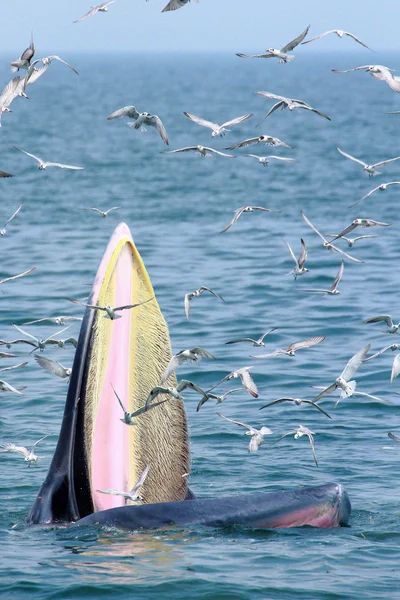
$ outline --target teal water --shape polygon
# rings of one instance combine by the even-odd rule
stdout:
[[[363,325],[362,320],[384,312],[398,320],[398,191],[394,186],[351,210],[347,207],[381,182],[399,179],[400,165],[388,165],[380,177],[370,179],[354,164],[337,154],[336,146],[372,163],[400,155],[398,118],[383,113],[399,108],[399,97],[384,84],[363,73],[334,75],[331,68],[349,68],[370,61],[369,54],[303,56],[288,66],[221,55],[132,56],[128,66],[121,56],[64,56],[80,73],[79,77],[57,64],[29,90],[30,100],[16,99],[12,114],[3,116],[0,168],[16,175],[0,182],[2,218],[6,219],[22,201],[25,205],[2,240],[2,277],[37,266],[33,275],[3,286],[1,339],[14,338],[13,324],[49,315],[82,313],[64,298],[86,296],[108,239],[119,220],[128,222],[169,325],[174,351],[199,345],[213,353],[218,359],[179,371],[206,389],[234,368],[252,364],[260,395],[256,401],[245,393],[232,396],[217,409],[209,402],[196,414],[197,398],[188,394],[186,402],[191,435],[192,468],[189,486],[198,497],[340,482],[346,487],[353,505],[351,528],[331,530],[302,529],[273,531],[193,528],[153,532],[26,528],[25,517],[46,474],[56,444],[64,406],[67,385],[40,370],[24,348],[16,347],[19,358],[30,365],[4,378],[14,385],[27,385],[23,397],[1,394],[0,440],[28,445],[47,433],[52,433],[39,447],[40,464],[29,469],[17,455],[0,455],[0,576],[2,597],[52,599],[129,597],[219,599],[399,598],[399,447],[387,437],[388,430],[400,434],[400,379],[390,385],[391,351],[361,367],[357,377],[359,389],[393,402],[391,406],[353,397],[333,408],[336,396],[322,402],[332,421],[306,407],[278,406],[258,412],[260,405],[284,395],[312,399],[312,385],[327,385],[339,375],[348,359],[369,342],[375,352],[398,337],[381,333],[381,325]],[[200,143],[222,149],[237,141],[263,133],[276,136],[292,146],[294,150],[249,148],[249,152],[295,157],[298,162],[264,167],[246,158],[204,160],[191,155],[159,155],[165,147],[153,129],[143,133],[131,130],[124,122],[107,122],[106,116],[127,103],[162,117],[173,148]],[[323,249],[316,235],[301,220],[300,209],[325,233],[337,232],[358,216],[392,223],[391,227],[372,231],[381,237],[357,243],[349,252],[366,263],[346,263],[338,297],[303,294],[302,288],[330,286],[341,260]],[[255,456],[247,453],[248,437],[216,416],[216,409],[231,418],[273,429],[272,441],[301,422],[314,431],[319,468],[315,467],[307,440],[287,438],[274,447],[268,439]],[[325,343],[295,355],[255,361],[247,356],[257,349],[244,345],[224,346],[226,341],[244,335],[257,336],[273,326],[280,328],[266,340],[266,352],[314,335],[326,335]],[[257,127],[271,103],[251,94],[259,89],[303,99],[332,117],[331,123],[313,114],[277,112]],[[183,110],[220,122],[248,112],[256,115],[220,140],[184,118]],[[46,159],[86,166],[83,172],[38,171],[32,161],[12,148],[14,144]],[[303,236],[309,249],[309,273],[296,281],[287,274],[293,267],[283,239],[297,251]],[[205,284],[223,295],[227,303],[205,297],[193,302],[191,320],[185,320],[183,294]],[[246,204],[262,205],[282,212],[244,215],[227,234],[219,234],[237,208]],[[122,207],[106,219],[77,210],[80,206],[114,207]],[[52,349],[45,354],[71,366],[73,350]],[[49,325],[26,328],[43,338],[58,329]],[[8,82],[7,58],[1,60],[0,81]],[[395,67],[400,57],[382,57],[378,61]],[[73,325],[68,332],[77,335],[80,327]],[[16,363],[3,359],[1,367]]]

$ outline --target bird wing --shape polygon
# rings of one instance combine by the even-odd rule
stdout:
[[[278,399],[273,401],[261,407],[259,410],[261,410],[265,408],[273,405],[280,404],[287,401],[293,402],[293,398],[280,398]]]
[[[191,294],[185,294],[184,300],[184,304],[185,312],[187,318],[189,321],[190,313],[190,306],[191,308],[190,302]]]
[[[389,432],[388,434],[389,438],[390,438],[395,441],[400,443],[400,438],[393,434],[394,433]]]
[[[206,394],[205,393],[200,387],[196,385],[192,382],[187,380],[181,380],[176,388],[178,392],[179,393],[185,389],[189,388],[200,393],[202,395]]]
[[[233,145],[226,148],[227,150],[231,150],[243,147],[245,147],[252,144],[258,143],[259,138],[257,137],[253,138],[251,138],[238,143]]]
[[[348,226],[340,233],[335,237],[331,240],[334,241],[344,236],[345,236],[352,231],[358,226],[356,223],[353,222]]]
[[[167,133],[165,128],[160,118],[156,115],[152,115],[147,117],[146,116],[144,123],[155,128],[166,145],[169,145],[169,142]]]
[[[39,366],[50,373],[56,375],[61,378],[66,378],[67,374],[66,369],[58,362],[39,355],[35,355],[35,359]]]
[[[380,162],[373,165],[372,166],[374,169],[375,167],[377,168],[381,166],[383,166],[389,163],[396,161],[400,159],[400,155],[399,157],[397,157],[383,161]]]
[[[365,358],[363,362],[367,362],[374,359],[379,356],[385,352],[390,349],[392,349],[392,344],[381,349],[381,350],[367,358]]]
[[[38,440],[33,444],[31,452],[33,453],[35,447],[42,441],[51,435],[52,434],[48,434],[44,436]]]
[[[128,305],[116,307],[115,306],[114,311],[120,311],[128,309],[131,309],[136,307],[141,306],[149,302],[154,299],[154,296],[147,300],[139,303]]]
[[[25,362],[24,363],[20,363],[16,365],[5,367],[0,369],[1,372],[6,371],[8,371],[16,369],[27,365],[29,363]]]
[[[314,337],[307,339],[303,341],[297,342],[290,345],[287,350],[289,351],[291,350],[296,351],[303,348],[308,348],[320,343],[325,340],[326,336],[314,336]]]
[[[191,114],[187,112],[182,113],[190,120],[197,124],[211,129],[214,130],[219,128],[219,125],[212,122],[206,120],[202,118]]]
[[[141,474],[138,480],[135,484],[130,492],[130,494],[135,495],[136,493],[139,489],[144,483],[148,474],[151,465],[147,465]]]
[[[356,353],[348,362],[343,371],[341,377],[347,382],[349,381],[361,365],[364,359],[370,348],[370,343]]]
[[[206,358],[212,360],[216,358],[211,353],[204,349],[199,347],[195,347],[190,350],[191,352],[196,354],[202,358]]]
[[[332,71],[336,73],[341,74],[347,73],[360,70],[365,70],[370,69],[372,65],[364,65],[366,66],[362,66],[350,69],[344,70],[340,70],[332,69]]]
[[[209,292],[220,299],[225,302],[225,301],[221,295],[215,292],[209,288],[205,286],[200,286],[202,287],[200,289],[202,294],[204,291],[208,291]]]
[[[337,148],[338,152],[345,157],[363,166],[364,167],[368,166],[367,165],[366,163],[362,161],[343,151],[338,147]]]
[[[368,197],[374,193],[378,190],[379,190],[381,186],[380,185],[378,186],[369,192],[359,200],[350,206],[351,207],[353,207],[360,203]]]
[[[357,263],[362,263],[365,261],[362,261],[348,254],[341,249],[335,246],[331,243],[330,244],[330,248],[334,251],[341,254],[350,260]]]
[[[85,210],[94,211],[100,214],[104,214],[102,213],[104,212],[99,209],[94,207],[79,207],[79,210]]]
[[[146,408],[146,405],[145,405],[135,411],[131,413],[130,412],[130,417],[133,418],[138,416],[143,413],[156,407],[168,401],[166,400],[162,400],[162,401],[150,403]]]
[[[238,372],[243,385],[246,389],[253,397],[257,398],[258,396],[258,390],[256,385],[250,373],[245,369],[242,370]]]
[[[318,463],[315,450],[315,445],[313,436],[310,432],[306,432],[306,434],[309,440],[311,447],[313,456],[316,466],[318,466]]]
[[[390,382],[392,383],[395,378],[400,374],[400,353],[398,353],[395,357],[393,361],[392,369],[391,374]]]
[[[145,405],[145,409],[148,410],[153,400],[160,394],[169,394],[169,393],[168,389],[160,386],[157,386],[151,390],[146,401]]]
[[[302,42],[302,45],[304,45],[316,40],[317,40],[331,33],[333,33],[336,31],[334,30],[330,30],[312,38],[306,41]]]
[[[242,214],[246,207],[242,207],[236,210],[232,219],[228,224],[220,233],[226,232],[227,230],[231,228],[233,224],[237,221]]]
[[[165,12],[174,11],[185,6],[189,0],[171,0],[168,3],[161,12]]]
[[[18,330],[22,334],[27,336],[34,340],[37,344],[38,343],[38,339],[29,333],[25,331],[21,328],[14,324],[13,327]]]
[[[313,402],[314,403],[318,402],[321,398],[331,393],[336,390],[336,382],[335,382],[329,386],[321,391],[314,399]]]
[[[47,167],[57,167],[62,169],[77,170],[82,170],[86,169],[84,167],[69,165],[60,163],[52,162],[49,162],[45,163]]]
[[[118,490],[109,488],[104,488],[106,489],[97,489],[96,491],[104,494],[113,495],[122,495],[125,493]]]
[[[344,268],[344,263],[343,258],[337,275],[331,287],[331,291],[336,291],[339,284],[343,274]]]
[[[1,170],[0,171],[0,178],[6,178],[13,177],[13,175]]]
[[[353,34],[349,32],[344,32],[344,35],[346,35],[351,38],[355,40],[355,41],[363,46],[368,49],[371,50],[367,45],[363,43],[360,39]]]
[[[274,56],[273,54],[266,52],[268,53],[264,53],[256,55],[249,55],[241,53],[236,53],[236,56],[243,58],[269,58]]]
[[[309,30],[310,26],[310,24],[299,36],[290,42],[280,50],[282,53],[286,53],[292,50],[302,42],[306,36]]]
[[[24,87],[25,88],[27,87],[26,86],[30,85],[36,82],[48,69],[50,65],[51,64],[45,64],[39,68],[35,68],[30,75],[25,78]]]
[[[65,327],[59,331],[55,333],[50,335],[49,337],[45,339],[45,343],[49,342],[54,340],[55,344],[59,342],[55,340],[56,336],[58,336],[71,327],[71,325]]]
[[[4,226],[5,229],[7,226],[15,217],[20,211],[23,205],[22,203],[13,214],[6,222]]]
[[[105,214],[107,214],[107,216],[110,212],[120,209],[120,207],[118,206],[114,207],[113,207],[109,209],[106,212],[105,210]]]
[[[315,227],[308,219],[303,212],[302,210],[301,213],[303,219],[314,232],[325,242],[327,241],[326,239]]]
[[[222,418],[239,426],[250,430],[254,429],[250,426],[241,422],[237,421],[231,419],[226,417],[220,413],[217,412],[217,415]]]
[[[77,23],[82,21],[92,16],[98,12],[99,8],[99,6],[95,6],[97,7],[94,7],[81,17],[73,22],[73,23]]]
[[[194,146],[190,147],[186,147],[174,150],[168,151],[164,151],[160,153],[176,153],[192,151],[196,151],[198,150],[197,146]]]
[[[105,310],[105,308],[100,306],[83,303],[81,302],[67,297],[67,300],[75,304],[85,307],[93,309]]]
[[[28,457],[30,453],[29,453],[28,449],[24,447],[18,446],[12,443],[6,443],[1,445],[0,452],[15,452],[20,454],[26,457]]]
[[[43,162],[42,159],[36,156],[21,149],[19,147],[13,146],[16,149],[22,152],[28,156],[32,158],[40,164]]]
[[[367,323],[371,323],[384,322],[387,324],[388,328],[392,328],[394,324],[393,323],[392,317],[389,315],[378,315],[380,316],[375,316],[367,319],[363,322]]]
[[[278,102],[272,106],[272,107],[264,117],[264,119],[265,119],[278,109],[285,106],[285,102],[284,101],[280,101]]]
[[[304,400],[301,402],[303,402],[310,405],[314,407],[329,418],[331,419],[332,417],[324,410],[317,404],[313,401]]]
[[[11,277],[6,278],[2,280],[0,280],[0,284],[23,277],[31,273],[36,270],[36,267],[30,269],[29,270]]]
[[[273,332],[274,331],[278,329],[278,327],[273,327],[262,335],[257,341],[261,343],[262,343],[266,336]]]
[[[220,126],[222,127],[227,127],[235,125],[240,123],[252,117],[254,115],[251,113],[238,117],[233,119],[227,122],[223,123],[224,124]]]
[[[135,107],[136,106],[127,106],[117,110],[110,114],[107,118],[107,120],[111,120],[117,118],[124,117],[128,117],[135,120],[138,118],[139,114]]]
[[[274,159],[282,161],[290,161],[292,162],[297,160],[292,158],[283,157],[272,155],[268,155],[268,156],[264,158],[273,159]]]
[[[324,118],[330,121],[331,121],[331,118],[324,113],[305,103],[302,103],[296,102],[296,104],[295,108],[298,108],[308,110],[315,113]]]
[[[120,398],[116,391],[112,385],[111,383],[111,386],[113,390],[114,394],[118,401],[121,407],[125,414],[127,411]]]
[[[51,61],[56,60],[62,63],[68,67],[78,75],[79,75],[78,71],[68,63],[62,59],[57,55],[51,55],[53,56],[46,57],[42,60],[45,61],[49,61],[51,64]],[[46,64],[46,63],[47,62],[43,63]]]
[[[237,339],[224,343],[227,345],[243,342],[249,342],[254,343],[257,341],[251,338],[239,338],[241,339]]]
[[[236,158],[236,156],[224,153],[209,147],[204,147],[205,150],[218,155],[221,156],[229,158]]]
[[[270,353],[258,355],[250,355],[251,358],[255,358],[259,359],[266,358],[272,356],[276,356],[280,354],[281,352],[281,350],[277,350],[275,351]]]
[[[163,383],[169,378],[171,374],[175,372],[178,367],[185,362],[186,359],[181,357],[181,356],[174,355],[169,362],[160,382]]]
[[[297,262],[298,262],[298,266],[300,269],[303,268],[304,265],[307,259],[307,248],[305,243],[303,239],[301,237],[301,246],[302,248],[300,256]]]

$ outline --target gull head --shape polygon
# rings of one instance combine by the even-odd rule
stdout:
[[[46,165],[42,163],[41,163],[38,168],[40,170],[46,170]]]
[[[269,48],[268,47],[267,52],[272,54],[276,54],[280,52],[280,50],[273,48]]]
[[[34,462],[37,463],[39,459],[37,458],[39,457],[32,453],[31,453],[23,459],[25,460],[23,461],[30,463]]]
[[[340,30],[337,30],[336,33],[340,39],[341,38],[342,38],[344,34],[344,31]]]
[[[4,236],[6,233],[6,229],[4,228],[5,229],[1,229],[0,232],[0,236]]]

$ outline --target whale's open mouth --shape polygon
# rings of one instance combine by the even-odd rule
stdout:
[[[189,470],[189,456],[186,415],[182,401],[170,401],[140,416],[134,426],[128,426],[119,420],[124,416],[113,391],[114,387],[129,413],[143,406],[150,390],[158,384],[171,356],[168,328],[155,298],[142,306],[120,312],[121,318],[113,320],[104,318],[104,312],[87,308],[82,324],[69,387],[64,417],[57,448],[48,474],[28,518],[31,523],[75,520],[94,512],[124,505],[123,497],[99,493],[99,489],[108,488],[129,491],[147,464],[152,468],[140,493],[145,503],[181,500],[187,495],[187,479],[181,476]],[[154,292],[142,260],[133,243],[128,227],[122,223],[117,228],[109,243],[96,277],[90,297],[90,304],[102,306],[123,306],[143,302],[155,296]]]

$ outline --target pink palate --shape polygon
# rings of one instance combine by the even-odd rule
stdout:
[[[339,523],[339,516],[337,506],[327,506],[324,512],[321,511],[321,506],[312,507],[296,511],[290,514],[284,516],[280,519],[278,518],[273,524],[260,524],[257,526],[266,527],[283,528],[298,527],[306,525],[322,528],[336,527]]]

